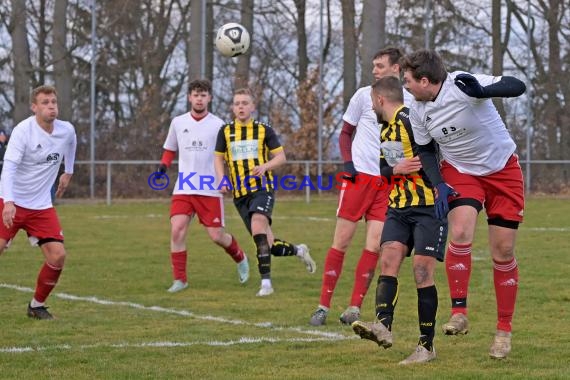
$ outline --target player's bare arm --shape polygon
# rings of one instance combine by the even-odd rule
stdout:
[[[16,213],[16,209],[14,203],[14,202],[9,201],[4,203],[4,207],[2,213],[2,217],[4,226],[7,228],[11,228],[13,225],[13,221]]]
[[[71,178],[73,174],[65,173],[63,173],[60,177],[58,187],[56,192],[56,196],[57,198],[61,198],[69,185]]]
[[[214,160],[214,164],[217,182],[218,185],[222,180],[224,176],[225,172],[224,171],[225,160],[223,155],[217,154],[216,153]],[[229,191],[229,187],[227,186],[223,186],[219,188],[219,192],[223,194],[227,193]]]
[[[422,167],[421,161],[419,156],[415,156],[411,158],[406,158],[397,163],[393,168],[393,174],[401,174],[405,175],[413,173],[419,171]]]
[[[276,154],[271,154],[272,158],[267,162],[259,166],[255,166],[252,170],[252,175],[259,176],[265,174],[265,172],[272,170],[282,165],[286,162],[286,156],[284,150],[279,150],[281,151],[274,153]]]

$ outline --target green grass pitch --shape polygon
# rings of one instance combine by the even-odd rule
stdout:
[[[226,224],[250,257],[252,273],[248,284],[239,285],[235,265],[223,251],[210,242],[203,228],[194,220],[189,232],[189,289],[175,295],[165,292],[170,284],[168,202],[129,202],[110,206],[65,203],[57,207],[65,233],[68,256],[62,278],[47,302],[57,321],[31,321],[25,314],[43,257],[37,248],[30,247],[21,231],[11,248],[0,257],[0,378],[109,379],[379,379],[406,378],[429,379],[487,379],[570,378],[569,343],[570,204],[569,199],[537,197],[528,199],[524,224],[520,228],[516,252],[521,274],[517,308],[514,320],[513,351],[506,361],[492,361],[487,355],[494,333],[496,312],[491,263],[486,242],[487,230],[482,214],[473,249],[474,264],[469,298],[471,331],[467,336],[444,337],[439,328],[449,315],[448,289],[442,263],[436,268],[439,303],[435,344],[438,359],[425,365],[401,368],[397,363],[411,353],[418,339],[416,297],[409,260],[405,261],[400,277],[401,289],[393,327],[395,342],[390,350],[379,349],[374,343],[358,339],[349,327],[338,324],[338,317],[349,301],[355,265],[362,248],[364,230],[361,225],[347,255],[326,327],[314,328],[307,323],[318,302],[324,257],[332,241],[336,200],[332,197],[314,198],[311,204],[278,195],[273,224],[275,235],[288,241],[308,243],[319,269],[311,276],[297,258],[273,258],[273,279],[275,294],[266,298],[254,297],[259,285],[254,247],[231,202],[226,202]],[[375,278],[363,308],[363,320],[373,320]]]

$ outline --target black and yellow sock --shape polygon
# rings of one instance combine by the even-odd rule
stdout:
[[[394,311],[398,298],[398,280],[396,277],[380,275],[378,279],[376,293],[376,316],[379,321],[390,330],[393,320]]]
[[[274,239],[274,242],[272,246],[270,251],[273,256],[292,256],[296,255],[297,251],[297,249],[295,245],[291,243],[278,239]]]
[[[418,344],[431,351],[433,346],[433,340],[435,333],[436,316],[438,304],[438,299],[436,285],[417,289],[418,301],[418,314],[420,334],[419,342]]]
[[[255,243],[257,250],[258,269],[262,279],[270,279],[271,263],[271,259],[270,250],[266,234],[257,234],[252,236]]]

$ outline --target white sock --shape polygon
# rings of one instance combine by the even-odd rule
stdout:
[[[30,303],[30,305],[33,309],[34,308],[40,307],[45,305],[46,304],[42,302],[38,302],[34,297]]]
[[[262,279],[261,282],[261,287],[272,287],[271,280],[269,279]]]

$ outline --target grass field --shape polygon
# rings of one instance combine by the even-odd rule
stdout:
[[[484,379],[570,378],[569,277],[570,259],[570,203],[568,199],[532,198],[527,201],[526,220],[520,230],[517,251],[521,279],[514,325],[513,352],[505,362],[488,359],[488,351],[494,332],[496,313],[491,264],[486,243],[486,226],[481,216],[475,244],[470,303],[471,333],[465,336],[447,338],[439,331],[449,312],[448,290],[443,265],[438,266],[439,313],[436,339],[437,359],[426,365],[401,368],[397,363],[411,353],[417,341],[416,297],[409,260],[405,262],[400,278],[401,288],[394,324],[395,345],[389,350],[379,349],[374,343],[358,339],[349,328],[336,322],[350,297],[354,267],[362,247],[363,231],[361,227],[347,256],[344,271],[337,288],[327,326],[313,329],[307,322],[318,303],[324,257],[332,239],[336,201],[332,198],[314,200],[309,206],[300,200],[278,199],[273,226],[276,236],[292,241],[307,243],[319,267],[316,274],[309,275],[296,258],[273,258],[273,280],[276,293],[268,298],[255,298],[259,283],[253,246],[231,203],[226,203],[227,226],[248,252],[252,263],[251,280],[243,286],[238,283],[235,265],[223,251],[211,244],[199,224],[193,224],[188,241],[190,255],[188,269],[190,286],[185,292],[170,294],[165,291],[170,284],[168,202],[123,203],[111,206],[67,204],[57,206],[65,232],[68,257],[64,272],[48,303],[57,320],[49,321],[29,320],[25,314],[42,260],[39,250],[30,248],[22,232],[0,260],[0,378],[129,379],[183,378],[196,379],[390,379],[394,378],[443,379],[473,378]],[[375,280],[364,305],[363,320],[373,320]]]

